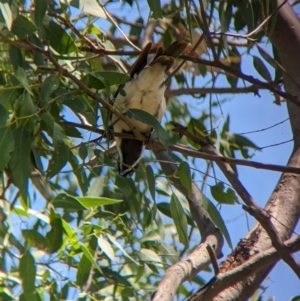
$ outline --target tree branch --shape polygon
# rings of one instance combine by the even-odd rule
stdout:
[[[188,301],[210,301],[221,292],[228,287],[233,286],[237,283],[241,281],[245,280],[252,275],[265,268],[273,264],[280,259],[280,255],[274,247],[269,248],[269,249],[251,257],[250,259],[243,264],[229,271],[224,273],[220,273],[210,281],[198,292],[191,297]],[[284,242],[285,249],[290,253],[296,252],[300,250],[300,237],[298,236]]]

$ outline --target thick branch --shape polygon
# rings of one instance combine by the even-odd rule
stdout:
[[[274,247],[269,249],[251,257],[248,261],[241,265],[227,272],[219,274],[215,277],[197,293],[190,298],[189,301],[210,301],[218,294],[228,287],[233,286],[240,281],[245,280],[252,275],[265,268],[273,264],[280,259],[280,255]],[[290,239],[284,243],[286,249],[289,253],[293,253],[300,250],[300,236]]]

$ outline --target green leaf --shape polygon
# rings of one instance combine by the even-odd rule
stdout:
[[[173,264],[177,263],[180,259],[180,257],[178,253],[173,246],[169,244],[162,241],[163,242],[160,242],[156,243],[157,247],[161,254]]]
[[[111,261],[115,261],[116,258],[115,257],[114,251],[111,245],[108,241],[104,239],[102,235],[100,235],[97,240],[98,240],[98,244],[100,248],[107,256]]]
[[[172,217],[174,221],[175,227],[176,227],[180,242],[185,246],[189,245],[188,244],[187,225],[187,219],[184,210],[180,201],[177,197],[175,193],[172,193],[170,207]]]
[[[4,169],[7,165],[10,159],[11,155],[11,153],[14,149],[14,139],[13,134],[10,128],[8,127],[4,127],[6,128],[0,128],[0,147],[1,151],[0,162],[0,171],[3,171]]]
[[[19,67],[17,70],[16,75],[16,77],[19,81],[22,86],[26,89],[29,94],[33,95],[33,92],[32,94],[31,89],[28,82],[28,78],[23,68]]]
[[[67,54],[73,52],[77,52],[78,50],[73,40],[69,35],[60,25],[53,21],[44,19],[45,30],[46,34],[45,39],[49,40],[51,47],[55,50],[60,54],[62,55]]]
[[[83,252],[83,253],[90,262],[100,273],[101,274],[103,274],[100,267],[99,266],[94,258],[94,257],[86,247],[85,245],[81,244],[80,247]]]
[[[187,189],[188,194],[189,198],[191,196],[192,188],[192,181],[190,169],[189,164],[186,162],[181,162],[179,167],[178,169],[178,173],[181,184]]]
[[[52,74],[44,79],[41,89],[41,95],[42,103],[46,104],[47,103],[48,103],[50,99],[50,95],[59,87],[59,79],[57,75],[56,74]]]
[[[91,72],[82,77],[82,79],[81,79],[84,84],[90,88],[98,89],[98,90],[106,88],[109,86],[115,85],[119,85],[127,82],[131,80],[131,77],[126,74],[117,72],[105,71],[100,71],[98,72]]]
[[[51,229],[46,235],[46,239],[48,240],[49,246],[49,252],[53,253],[59,250],[62,245],[63,241],[63,227],[62,220],[60,215],[55,213],[54,210],[51,210],[50,217],[50,223]]]
[[[300,301],[300,295],[294,297],[290,300],[293,301]]]
[[[112,199],[104,197],[91,197],[85,196],[87,197],[77,197],[77,198],[81,203],[84,206],[88,208],[92,207],[96,207],[104,205],[113,205],[122,202],[123,200]]]
[[[164,214],[165,215],[171,218],[172,218],[170,207],[170,204],[168,203],[158,203],[157,206],[158,210]],[[191,227],[195,227],[195,225],[193,221],[190,216],[186,214],[188,225],[193,226]]]
[[[270,55],[268,54],[266,50],[265,50],[260,46],[256,45],[257,47],[257,49],[262,57],[273,67],[276,69],[278,68],[277,64],[275,62],[275,58],[274,58]]]
[[[33,60],[36,66],[40,66],[45,64],[44,58],[42,53],[38,51],[34,50],[32,50],[33,58]],[[36,34],[32,34],[29,39],[31,43],[41,48],[43,48],[43,44],[42,44],[40,39],[38,38]]]
[[[48,113],[46,113],[40,116],[42,121],[41,128],[46,131],[49,136],[53,139],[53,143],[54,147],[58,147],[59,142],[60,144],[64,143],[64,140],[66,137],[61,126],[59,124],[55,123],[53,117]]]
[[[79,262],[79,263],[76,276],[76,284],[81,287],[83,287],[86,283],[89,277],[92,264],[88,258],[83,254]]]
[[[34,3],[35,1],[34,19],[35,23],[38,28],[42,28],[43,26],[43,21],[47,8],[49,0],[35,0]]]
[[[253,64],[258,73],[267,81],[270,82],[272,81],[272,78],[269,71],[262,60],[258,57],[257,56],[253,56]]]
[[[163,18],[163,16],[161,6],[160,0],[147,0],[149,7],[152,13],[152,16],[154,19]]]
[[[227,188],[225,191],[225,186],[223,182],[218,182],[217,185],[213,186],[210,186],[211,193],[214,199],[220,203],[227,204],[231,204],[238,203],[238,199],[236,195],[234,190],[230,188]]]
[[[51,178],[52,177],[58,174],[61,170],[67,163],[68,159],[68,155],[69,151],[67,147],[64,142],[60,141],[57,144],[57,146],[54,151],[50,160],[49,163],[47,171],[47,177]]]
[[[169,139],[168,135],[164,129],[155,117],[148,113],[142,110],[136,109],[130,109],[126,112],[128,112],[128,118],[129,118],[140,121],[147,124],[152,126],[155,130],[157,136],[160,141],[166,149],[167,151],[170,142]]]
[[[78,153],[80,158],[84,161],[87,157],[88,155],[88,151],[87,146],[83,143],[81,143],[79,147]]]
[[[111,242],[123,253],[125,257],[126,257],[136,264],[137,265],[139,265],[125,250],[117,240],[112,235],[108,234],[106,234],[106,235]]]
[[[22,284],[23,292],[26,298],[26,300],[34,300],[35,287],[36,269],[35,262],[33,257],[29,251],[27,251],[21,258],[20,260],[19,269],[20,278],[22,279]]]
[[[255,25],[254,24],[254,13],[252,3],[252,1],[247,0],[245,1],[239,1],[240,10],[241,10],[246,23],[248,27],[248,32],[249,32],[253,31]]]
[[[12,45],[11,45],[9,49],[9,54],[10,62],[12,65],[15,72],[19,69],[17,68],[25,68],[25,60],[21,51],[19,48]]]
[[[41,250],[45,250],[48,246],[48,242],[46,238],[38,232],[35,230],[22,230],[22,234],[23,236],[26,240],[26,245],[28,245],[34,247],[35,247]]]
[[[79,9],[79,10],[91,15],[101,18],[106,19],[106,14],[102,7],[95,1],[93,0],[72,0],[70,3],[70,5]]]
[[[203,204],[205,209],[206,210],[213,221],[220,230],[221,232],[224,236],[230,248],[233,249],[232,244],[230,236],[225,224],[219,212],[212,202],[204,195],[202,195]]]
[[[21,96],[20,95],[19,102],[19,121],[19,125],[26,126],[26,128],[30,131],[33,129],[35,120],[37,118],[34,118],[37,111],[37,109],[33,102],[30,94],[26,91],[25,90]]]
[[[10,4],[9,3],[5,1],[1,1],[0,4],[0,9],[5,21],[6,25],[9,30],[11,30],[11,28],[13,21],[13,16],[12,12],[10,8]]]
[[[12,172],[13,178],[15,185],[19,188],[21,196],[25,201],[27,197],[27,189],[28,181],[30,170],[31,162],[30,164],[31,141],[31,137],[28,131],[24,128],[19,128],[15,129],[13,133],[14,139],[14,144],[15,146],[11,156],[11,159],[9,164],[11,172]]]
[[[70,195],[66,193],[61,193],[56,196],[55,197],[51,202],[55,208],[60,208],[77,211],[80,210],[85,210],[87,209],[77,198]]]
[[[77,156],[74,155],[73,152],[69,152],[69,162],[71,165],[73,169],[73,171],[76,177],[82,192],[82,194],[86,194],[87,190],[88,190],[89,182],[86,175],[85,170],[80,164],[79,164]]]
[[[152,250],[147,249],[143,248],[137,253],[137,254],[140,260],[145,262],[156,263],[160,263],[161,261],[158,255]]]
[[[30,35],[37,29],[36,26],[25,17],[21,15],[20,15],[14,20],[11,31],[18,36],[18,37],[23,38],[29,35]]]
[[[156,193],[155,186],[155,179],[152,167],[149,165],[147,165],[146,170],[146,174],[148,186],[150,193],[154,202],[155,202],[155,191]]]

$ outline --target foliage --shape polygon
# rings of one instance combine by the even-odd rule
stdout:
[[[102,102],[110,104],[118,85],[130,80],[121,69],[128,68],[137,55],[127,52],[129,45],[118,31],[117,26],[130,35],[131,40],[135,42],[141,39],[148,16],[138,15],[136,5],[130,0],[122,2],[122,8],[136,11],[136,22],[123,20],[121,16],[111,16],[115,2],[107,0],[105,8],[93,0],[53,1],[40,0],[30,1],[12,0],[0,2],[0,49],[0,131],[2,203],[0,233],[0,279],[2,300],[45,300],[49,294],[52,300],[78,299],[83,300],[143,300],[152,294],[164,270],[170,265],[177,262],[182,254],[196,246],[200,242],[190,238],[195,226],[185,199],[170,183],[151,153],[145,153],[143,161],[133,178],[121,178],[116,172],[117,155],[110,157],[105,151],[110,143],[105,137],[111,111]],[[234,158],[238,154],[247,160],[258,147],[246,137],[230,132],[230,120],[228,116],[219,133],[211,126],[222,120],[216,110],[220,103],[214,100],[193,109],[195,103],[174,96],[169,99],[166,120],[179,122],[187,126],[190,131],[201,138],[209,137],[225,156]],[[172,1],[163,5],[158,1],[148,1],[152,17],[166,19],[157,23],[155,34],[157,44],[166,46],[186,33],[191,36],[193,46],[206,29],[200,9],[189,1]],[[269,16],[274,1],[242,1],[209,1],[206,8],[207,20],[216,31],[250,32],[256,28],[261,13]],[[208,39],[193,50],[191,56],[200,56],[205,59],[218,59],[233,70],[241,70],[242,46],[249,53],[259,42],[266,42],[259,31],[253,38],[253,42],[239,47],[226,36],[216,34],[213,41]],[[189,63],[173,78],[171,88],[198,87],[200,74],[208,80],[207,87],[214,87],[219,77],[225,79],[231,89],[241,87],[241,81],[236,76],[214,67]],[[211,193],[205,199],[209,214],[225,235],[230,245],[230,238],[218,210],[214,207],[216,203],[231,205],[238,201],[235,191],[217,179],[211,185]],[[179,179],[190,196],[192,179],[207,182],[207,176],[201,174],[194,159],[175,153],[178,170],[174,177]],[[281,76],[272,60],[261,51],[252,60],[261,80],[269,82]],[[167,123],[162,127],[157,123],[154,128],[164,146],[178,142],[191,147],[200,148],[194,142],[171,132],[171,126]],[[130,110],[135,117],[151,124],[153,120],[141,112]],[[189,295],[189,285],[184,283],[177,294],[182,298]],[[199,275],[191,279],[192,284],[204,283]],[[214,51],[206,46],[214,42]],[[266,25],[272,31],[272,21]]]

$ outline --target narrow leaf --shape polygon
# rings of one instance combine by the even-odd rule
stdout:
[[[167,150],[170,142],[168,135],[164,129],[155,117],[148,113],[142,110],[136,109],[129,109],[128,112],[128,117],[132,119],[138,120],[142,122],[152,126],[155,130],[157,136],[160,141],[164,146]]]
[[[149,190],[153,200],[155,203],[155,191],[156,193],[155,186],[155,179],[152,167],[149,165],[147,165],[146,170],[146,174],[148,185]]]
[[[13,16],[12,12],[10,8],[10,4],[9,3],[5,1],[1,1],[0,4],[0,9],[5,21],[6,25],[9,30],[11,30],[11,28],[13,20]]]
[[[51,178],[52,177],[58,174],[63,167],[67,164],[68,157],[68,153],[69,151],[67,147],[64,143],[60,141],[55,149],[49,162],[49,165],[47,171],[47,177]]]
[[[187,224],[187,219],[184,210],[180,201],[177,197],[175,193],[173,193],[171,197],[171,201],[170,206],[171,214],[174,221],[175,227],[176,227],[180,242],[186,246],[188,245]]]
[[[14,149],[14,143],[13,134],[10,128],[8,127],[3,127],[5,128],[0,128],[0,147],[1,151],[0,162],[0,171],[3,171],[4,169],[7,165],[10,159],[11,155],[11,153]]]
[[[98,240],[98,244],[100,248],[107,256],[111,261],[115,261],[115,256],[114,251],[111,245],[108,241],[104,239],[102,235],[100,235],[97,240]]]
[[[77,211],[78,210],[85,210],[87,209],[77,198],[70,195],[66,193],[61,193],[57,195],[51,202],[55,208],[60,208]]]
[[[47,8],[49,0],[35,0],[35,4],[34,19],[35,23],[39,29],[43,27],[43,21]]]
[[[160,0],[147,0],[149,7],[152,12],[152,16],[154,19],[163,18],[163,16],[161,6]]]
[[[101,275],[102,273],[101,268],[99,266],[93,256],[90,252],[86,247],[85,245],[81,244],[80,247],[83,252],[83,253],[91,263],[100,273]]]
[[[133,262],[137,265],[139,264],[125,251],[125,250],[117,240],[112,235],[108,234],[106,234],[106,235],[111,242],[121,251],[123,252],[124,256],[131,260]]]
[[[91,15],[101,18],[106,19],[106,14],[102,7],[95,1],[93,0],[72,0],[70,3],[71,6],[75,7],[84,12]]]
[[[23,38],[29,35],[30,35],[37,29],[36,26],[25,17],[21,15],[20,15],[14,20],[11,31],[18,36],[18,37]]]
[[[49,245],[49,251],[52,253],[58,251],[61,246],[63,242],[63,231],[62,220],[60,215],[55,213],[54,210],[51,210],[50,219],[50,223],[51,229],[46,235]]]
[[[13,133],[14,139],[14,144],[15,146],[11,156],[11,159],[9,165],[12,172],[13,178],[15,185],[19,188],[21,196],[25,201],[27,197],[27,189],[28,181],[30,170],[31,162],[30,164],[31,141],[31,137],[28,131],[24,128],[20,128],[15,129]]]
[[[50,19],[49,22],[45,22],[45,19],[44,22],[46,35],[46,39],[48,39],[50,43],[51,47],[57,51],[60,55],[67,54],[73,52],[77,52],[78,50],[74,42],[67,32],[58,24]]]
[[[137,254],[140,260],[143,261],[150,263],[160,263],[161,261],[158,255],[152,250],[147,249],[143,248]]]
[[[258,73],[266,80],[269,82],[273,81],[269,71],[262,60],[258,57],[257,56],[253,56],[253,64]]]
[[[26,298],[26,300],[34,300],[35,284],[36,273],[36,269],[35,262],[33,257],[29,251],[28,251],[21,257],[19,267],[20,278],[22,279],[22,284],[23,292]]]
[[[231,239],[228,231],[223,219],[222,218],[219,212],[212,202],[204,195],[202,195],[203,203],[205,210],[206,210],[213,221],[220,230],[221,232],[224,236],[228,244],[231,249],[233,248],[232,245]]]
[[[117,72],[104,71],[100,71],[98,72],[91,72],[86,75],[82,78],[82,82],[90,88],[98,89],[98,90],[107,88],[107,86],[118,85],[125,83],[131,80],[131,77],[126,74]]]
[[[12,65],[15,72],[17,71],[19,67],[21,68],[25,68],[25,60],[21,51],[18,47],[11,45],[9,49],[9,54],[10,62]]]
[[[81,203],[84,206],[88,208],[93,207],[97,207],[103,205],[111,205],[119,203],[123,201],[123,200],[112,199],[103,197],[91,197],[85,196],[87,197],[77,197],[77,198]]]
[[[79,262],[79,263],[76,276],[76,284],[82,287],[85,285],[89,277],[92,264],[90,260],[83,254]]]
[[[192,188],[192,179],[189,164],[186,162],[181,162],[179,167],[178,169],[178,173],[181,184],[187,189],[188,194],[189,198],[191,196]]]

